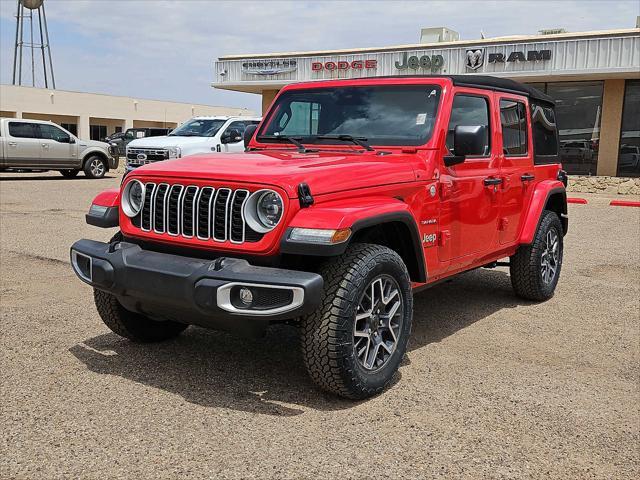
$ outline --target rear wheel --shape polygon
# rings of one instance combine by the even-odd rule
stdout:
[[[382,246],[367,244],[357,244],[350,247],[346,253],[328,263],[320,270],[325,282],[322,304],[317,310],[302,319],[302,351],[306,367],[312,379],[323,389],[347,398],[362,399],[375,395],[389,385],[398,369],[406,350],[412,322],[412,294],[408,272],[402,260],[394,251]]]
[[[94,301],[99,314],[105,325],[115,333],[132,341],[142,343],[150,343],[164,341],[173,338],[177,336],[188,327],[188,325],[171,321],[155,321],[143,315],[132,312],[124,308],[112,294],[94,288]]]
[[[80,170],[78,169],[70,169],[66,170],[61,170],[60,173],[66,178],[73,178],[77,176]]]
[[[106,174],[107,168],[106,161],[98,155],[89,157],[86,161],[83,168],[85,175],[89,178],[97,179],[102,177]]]
[[[561,222],[557,214],[545,209],[542,216],[532,244],[520,247],[510,260],[510,273],[512,285],[516,294],[521,297],[530,300],[543,301],[552,297],[558,282],[563,260],[563,230]]]

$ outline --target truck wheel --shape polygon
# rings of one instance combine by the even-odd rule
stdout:
[[[88,178],[98,179],[104,177],[107,170],[107,166],[105,160],[98,156],[91,156],[85,161],[83,169],[85,174]]]
[[[510,273],[512,286],[516,294],[521,297],[530,300],[543,301],[552,297],[559,279],[563,257],[563,229],[558,215],[554,212],[545,210],[543,214],[534,238],[531,245],[522,246],[510,260]]]
[[[399,255],[388,248],[370,244],[354,244],[342,255],[327,263],[320,272],[324,279],[324,291],[321,306],[314,312],[303,318],[301,322],[301,339],[303,358],[311,378],[322,388],[338,395],[353,399],[363,399],[378,394],[391,382],[406,351],[412,320],[412,290],[407,269]]]
[[[188,325],[171,321],[156,321],[144,316],[125,309],[112,294],[94,288],[94,300],[99,314],[105,325],[115,333],[130,340],[140,343],[148,343],[164,341],[173,338],[177,336],[188,327]]]
[[[60,173],[66,178],[73,178],[77,176],[80,170],[78,169],[70,169],[66,170],[60,170]]]

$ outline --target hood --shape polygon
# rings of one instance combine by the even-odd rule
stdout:
[[[297,188],[300,183],[307,183],[313,195],[323,194],[389,184],[415,181],[414,165],[416,161],[416,154],[401,154],[379,155],[374,153],[338,152],[299,153],[278,151],[274,152],[262,151],[230,154],[203,154],[187,156],[180,159],[149,164],[134,170],[135,177],[145,175],[176,178],[204,179],[214,181],[226,181],[277,186],[283,188],[291,198],[297,197]]]
[[[200,144],[213,139],[213,137],[192,137],[170,136],[155,136],[153,137],[146,137],[133,140],[127,144],[130,148],[136,148],[144,147],[151,148],[162,148],[178,146],[183,147],[195,144]]]

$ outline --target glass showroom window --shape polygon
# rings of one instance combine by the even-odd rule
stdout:
[[[560,141],[560,158],[564,168],[569,174],[580,175],[596,175],[600,134],[600,126],[602,106],[603,82],[575,82],[547,83],[546,93],[556,101],[556,119],[559,131]]]
[[[625,91],[621,129],[620,149],[619,151],[617,175],[625,177],[640,177],[640,81],[636,80],[627,80],[625,86]]]

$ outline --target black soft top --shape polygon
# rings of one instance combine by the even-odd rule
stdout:
[[[499,91],[525,95],[535,100],[553,105],[555,105],[555,100],[537,89],[519,82],[509,79],[491,76],[481,75],[449,75],[455,86],[479,87]]]
[[[527,96],[534,100],[551,105],[555,105],[553,98],[545,94],[537,89],[519,82],[509,79],[486,75],[397,75],[396,76],[370,77],[374,79],[379,78],[450,78],[455,86],[459,86],[475,88],[481,88]]]

